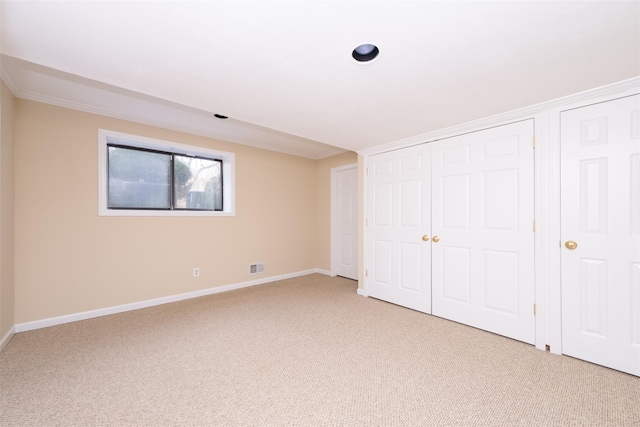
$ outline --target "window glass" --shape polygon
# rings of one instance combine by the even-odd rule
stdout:
[[[175,209],[218,210],[222,210],[223,205],[222,194],[222,162],[219,160],[200,158],[180,155],[174,155],[174,185]]]
[[[113,146],[108,146],[108,208],[165,209],[170,209],[170,188],[171,158],[170,154]]]

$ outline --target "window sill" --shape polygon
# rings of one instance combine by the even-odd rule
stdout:
[[[163,210],[136,210],[104,209],[100,209],[99,216],[130,217],[214,217],[235,216],[235,213],[231,212],[217,211],[203,211]]]

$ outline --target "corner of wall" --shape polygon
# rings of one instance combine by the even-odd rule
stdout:
[[[0,216],[0,338],[0,351],[13,336],[14,330],[15,299],[14,266],[14,166],[13,162],[15,98],[5,83],[0,78]]]
[[[13,337],[15,334],[15,326],[11,326],[5,335],[1,338],[0,339],[0,352],[2,352],[6,346]]]

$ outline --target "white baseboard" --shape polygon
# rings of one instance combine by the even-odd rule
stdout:
[[[11,339],[15,333],[15,326],[12,326],[6,334],[0,340],[0,352],[1,352]]]
[[[317,273],[333,277],[335,277],[336,276],[332,274],[331,271],[322,269],[315,268],[317,269],[314,269],[314,272]]]
[[[16,324],[12,330],[11,336],[15,333],[19,333],[78,321],[150,307],[165,304],[229,291],[302,276],[315,273],[323,274],[327,274],[326,270],[316,269],[310,269],[310,270],[259,279],[228,285],[175,295],[126,304],[61,316],[51,318]],[[1,343],[4,343],[5,337]]]
[[[365,297],[368,297],[368,295],[364,289],[358,288],[357,290],[357,294]]]

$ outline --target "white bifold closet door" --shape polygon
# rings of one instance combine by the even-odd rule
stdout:
[[[369,234],[367,247],[369,262],[367,270],[367,291],[370,296],[403,306],[427,313],[431,313],[431,259],[430,241],[421,239],[428,233],[430,226],[430,150],[428,146],[419,146],[371,156],[368,168],[368,214],[367,225]]]
[[[367,291],[370,296],[527,342],[533,344],[535,335],[533,270],[534,258],[533,233],[533,121],[529,120],[417,146],[372,156],[369,160],[368,185]]]
[[[640,376],[640,96],[637,95],[561,112],[561,214],[562,324],[562,353]]]
[[[533,119],[476,132],[432,143],[432,314],[532,344],[535,340],[534,295],[534,176]]]

